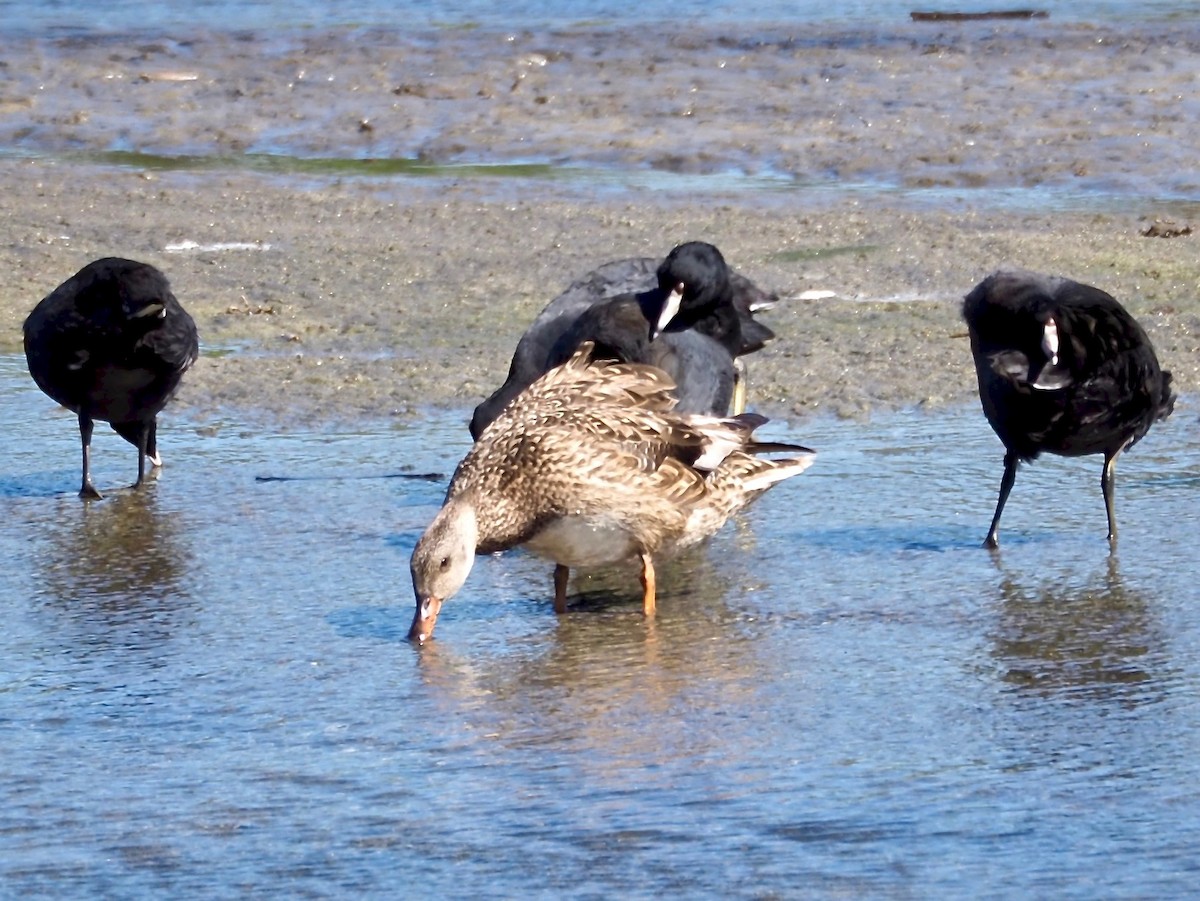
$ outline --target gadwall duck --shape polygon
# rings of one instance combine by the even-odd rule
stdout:
[[[680,412],[726,415],[732,405],[735,413],[744,410],[744,370],[738,357],[760,350],[775,334],[754,318],[754,313],[770,308],[778,298],[759,289],[748,279],[730,270],[717,247],[703,242],[689,242],[675,247],[663,261],[639,258],[609,262],[571,285],[540,313],[518,342],[505,383],[475,409],[470,426],[475,439],[511,400],[543,373],[565,361],[584,340],[593,341],[600,356],[623,362],[648,363],[666,371],[676,383]]]
[[[714,535],[731,515],[778,482],[803,472],[813,461],[813,451],[799,445],[756,442],[751,433],[767,419],[751,413],[729,419],[675,413],[674,382],[655,367],[592,359],[592,346],[585,342],[567,362],[538,379],[491,423],[457,467],[442,508],[414,549],[410,563],[417,607],[408,637],[421,643],[431,635],[442,604],[463,586],[476,556],[521,546],[554,561],[554,610],[565,612],[569,568],[599,566],[633,558],[640,563],[644,615],[655,613],[654,556],[674,553]],[[789,458],[769,459],[757,455],[770,452],[789,453]]]
[[[1097,288],[1063,278],[1016,270],[996,272],[977,285],[964,300],[963,313],[969,332],[983,411],[1006,450],[998,501],[984,546],[997,548],[999,522],[1020,462],[1034,460],[1042,451],[1065,456],[1104,454],[1101,485],[1107,513],[1109,542],[1118,538],[1114,506],[1114,473],[1117,456],[1143,437],[1154,422],[1171,414],[1174,402],[1170,373],[1162,371],[1147,333],[1113,297]]]
[[[82,446],[82,480],[80,498],[101,498],[90,475],[90,444],[95,419],[109,422],[115,431],[138,449],[137,486],[144,481],[146,458],[155,466],[161,465],[156,438],[156,417],[177,389],[184,373],[199,356],[196,325],[174,296],[165,275],[151,265],[125,259],[107,258],[91,262],[36,305],[24,323],[24,344],[29,370],[36,383],[50,398],[77,414]]]

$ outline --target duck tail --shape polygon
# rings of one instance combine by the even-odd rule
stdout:
[[[792,443],[780,442],[755,442],[748,443],[744,448],[747,453],[756,454],[783,453],[815,455],[815,451],[808,447]]]
[[[815,453],[810,451],[800,456],[788,458],[763,458],[744,453],[732,455],[721,467],[712,474],[712,479],[723,481],[727,479],[736,481],[742,493],[750,497],[756,496],[777,483],[802,473],[815,461]]]
[[[770,420],[766,416],[754,413],[743,413],[736,416],[720,418],[694,415],[686,416],[686,422],[695,432],[702,436],[702,454],[691,464],[694,468],[703,471],[714,471],[731,455],[737,452],[753,457],[760,454],[783,453],[811,456],[815,453],[812,449],[795,443],[759,441],[753,439],[753,432]]]
[[[755,413],[743,413],[736,416],[727,418],[725,422],[743,434],[745,439],[744,443],[741,449],[751,454],[788,453],[809,455],[816,454],[813,450],[805,446],[789,442],[756,441],[752,437],[752,433],[769,421],[768,417]]]
[[[764,460],[759,458],[758,462],[763,465],[755,472],[745,478],[745,484],[747,491],[754,492],[764,491],[773,485],[784,480],[803,473],[815,460],[815,453],[811,452],[804,456],[791,458]]]

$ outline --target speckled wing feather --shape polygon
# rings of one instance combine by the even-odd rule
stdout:
[[[458,467],[447,497],[470,491],[487,501],[478,505],[481,552],[517,545],[537,535],[544,525],[564,517],[594,516],[609,522],[621,522],[638,546],[650,551],[665,544],[684,546],[714,533],[732,512],[778,480],[805,468],[808,462],[759,460],[754,452],[783,450],[812,453],[798,446],[754,442],[752,431],[767,420],[752,413],[730,419],[674,414],[673,382],[655,367],[592,360],[586,344],[566,363],[538,379],[491,423]]]
[[[655,524],[652,530],[669,536],[683,527],[687,517],[681,506],[699,499],[705,492],[703,476],[677,457],[695,456],[702,437],[681,418],[672,415],[674,383],[664,373],[650,366],[590,360],[590,347],[583,346],[569,361],[538,379],[492,422],[460,464],[447,496],[473,490],[489,500],[480,517],[496,544],[516,544],[535,532],[546,519],[588,509],[626,510],[631,521],[643,516]]]
[[[676,403],[675,384],[666,373],[652,366],[591,359],[591,344],[585,343],[562,365],[540,377],[493,422],[494,440],[502,442],[500,435],[516,430],[526,433],[534,429],[553,428],[576,434],[580,442],[598,441],[611,448],[619,445],[658,465],[674,447],[686,456],[694,456],[704,440],[683,418],[671,415]]]

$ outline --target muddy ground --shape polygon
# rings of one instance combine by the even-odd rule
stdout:
[[[428,404],[469,408],[502,381],[512,349],[529,319],[573,279],[611,258],[664,254],[677,240],[712,240],[738,270],[783,299],[763,317],[779,337],[750,361],[753,405],[773,415],[867,415],[873,408],[962,402],[974,392],[970,356],[958,310],[963,293],[996,266],[1016,263],[1096,283],[1125,301],[1146,326],[1183,392],[1197,389],[1200,334],[1200,267],[1194,237],[1144,237],[1149,222],[1134,211],[1127,214],[1025,214],[893,209],[859,202],[820,203],[805,211],[802,199],[764,203],[734,198],[656,199],[653,203],[573,198],[535,184],[496,192],[487,184],[415,185],[394,198],[354,180],[299,191],[287,182],[246,174],[187,176],[31,162],[0,163],[0,204],[7,231],[0,262],[7,275],[0,290],[0,350],[19,352],[22,319],[39,299],[86,262],[103,255],[126,255],[161,266],[200,327],[205,351],[176,401],[193,415],[220,420],[230,408],[272,419],[334,420],[362,416],[411,416]],[[834,298],[811,301],[788,299],[808,290],[833,290]]]
[[[11,153],[0,157],[0,351],[19,352],[21,320],[38,300],[89,260],[112,254],[162,267],[199,325],[205,352],[176,401],[191,416],[218,422],[233,411],[279,424],[414,415],[430,404],[468,410],[502,381],[516,340],[537,311],[573,280],[612,258],[663,254],[683,240],[711,240],[740,272],[785,299],[764,317],[779,338],[750,362],[752,405],[774,416],[867,416],[873,409],[969,402],[975,387],[958,303],[975,283],[1001,265],[1020,265],[1092,282],[1116,295],[1143,321],[1184,393],[1197,389],[1200,334],[1200,235],[1144,236],[1163,217],[1186,233],[1193,207],[1162,200],[1187,195],[1196,175],[1191,109],[1196,43],[1171,31],[1121,32],[1051,23],[863,34],[566,32],[557,34],[373,34],[0,38],[0,136]],[[613,190],[611,182],[540,175],[496,179],[480,174],[354,177],[335,162],[357,156],[430,163],[549,161],[551,170],[581,166],[694,180],[689,190]],[[1145,199],[1061,208],[1055,191],[1131,190],[1152,185]],[[253,171],[272,153],[326,160],[318,175]],[[721,172],[786,175],[784,189],[725,191]],[[832,299],[788,301],[808,289],[833,291]],[[123,148],[161,158],[110,156]]]

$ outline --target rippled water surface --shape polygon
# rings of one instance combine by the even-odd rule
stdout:
[[[8,426],[0,438],[0,585],[6,613],[0,632],[0,895],[97,897],[426,896],[1182,897],[1200,882],[1200,592],[1193,567],[1200,457],[1194,411],[1185,403],[1118,467],[1120,552],[1108,553],[1096,461],[1044,460],[1019,475],[997,556],[980,549],[1000,472],[1000,447],[976,410],[881,416],[868,423],[814,422],[794,430],[821,453],[810,472],[775,490],[698,554],[660,568],[659,618],[642,621],[635,576],[619,572],[580,583],[570,613],[554,617],[548,565],[520,554],[480,559],[463,593],[445,607],[434,642],[418,650],[403,640],[412,610],[406,559],[467,442],[463,411],[425,421],[276,436],[231,421],[197,428],[168,413],[159,432],[167,465],[156,483],[88,504],[77,500],[77,433],[9,356],[0,365],[0,400]],[[104,428],[96,430],[97,485],[123,485],[134,476],[133,451]]]

